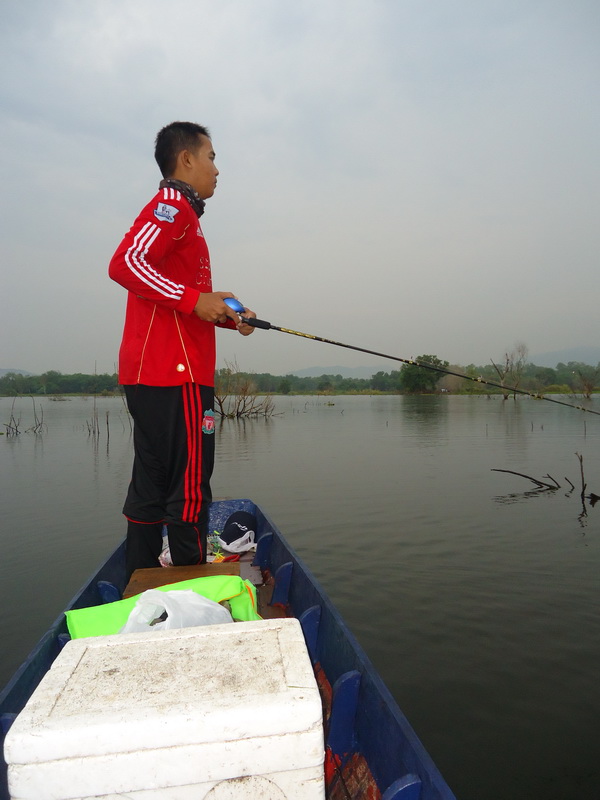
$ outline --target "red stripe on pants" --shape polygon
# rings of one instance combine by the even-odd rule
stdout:
[[[185,492],[185,501],[182,516],[182,520],[186,522],[195,522],[198,516],[202,502],[201,480],[202,470],[202,430],[201,426],[202,414],[202,403],[200,386],[195,384],[185,384],[183,388],[183,404],[186,423],[188,457],[184,480]]]

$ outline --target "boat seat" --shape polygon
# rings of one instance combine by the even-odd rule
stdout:
[[[207,563],[199,565],[174,567],[160,567],[135,570],[123,593],[123,599],[136,595],[144,591],[169,584],[192,579],[216,575],[235,575],[247,579],[244,575],[241,575],[240,562]]]

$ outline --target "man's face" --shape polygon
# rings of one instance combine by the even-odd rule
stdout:
[[[217,177],[219,172],[215,164],[215,155],[211,140],[202,134],[200,137],[201,143],[200,147],[194,152],[189,152],[189,173],[187,181],[196,191],[202,199],[210,198],[214,193],[217,183]]]

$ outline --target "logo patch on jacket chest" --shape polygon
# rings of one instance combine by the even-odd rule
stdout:
[[[159,202],[157,207],[154,211],[154,214],[157,219],[171,223],[173,223],[176,215],[180,210],[168,204]]]

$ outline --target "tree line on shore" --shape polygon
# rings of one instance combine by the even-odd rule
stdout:
[[[291,374],[279,376],[268,373],[249,373],[232,364],[218,370],[215,375],[217,391],[226,384],[230,394],[238,384],[259,394],[318,394],[395,393],[412,394],[440,392],[486,394],[503,391],[484,386],[474,381],[404,363],[401,368],[389,372],[379,371],[368,378],[354,378],[328,374],[312,377],[301,377]],[[558,363],[555,368],[543,367],[510,358],[508,354],[503,362],[482,366],[469,365],[465,367],[451,365],[433,355],[423,355],[414,360],[459,372],[474,379],[478,377],[498,382],[508,388],[512,386],[540,393],[575,393],[590,396],[600,379],[600,363],[595,367],[579,362]],[[119,391],[117,374],[66,374],[56,371],[49,371],[37,376],[11,372],[0,377],[0,394],[4,396],[27,395],[65,395],[70,394],[111,395]]]

